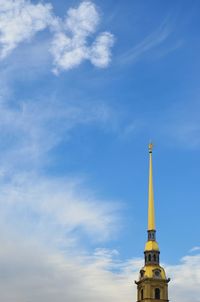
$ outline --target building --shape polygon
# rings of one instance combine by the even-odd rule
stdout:
[[[154,204],[153,181],[152,155],[153,144],[149,144],[149,185],[148,208],[148,236],[144,252],[144,267],[140,270],[139,281],[134,281],[137,285],[137,301],[150,302],[156,302],[160,301],[165,302],[169,301],[168,298],[168,284],[170,280],[166,275],[164,268],[160,266],[160,252],[158,244],[156,241],[155,213]]]

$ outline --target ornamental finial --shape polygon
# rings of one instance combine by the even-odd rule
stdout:
[[[150,143],[149,146],[149,153],[152,153],[153,147],[153,143]]]

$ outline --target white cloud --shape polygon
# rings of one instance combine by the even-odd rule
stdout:
[[[57,74],[59,70],[66,70],[71,69],[79,65],[80,65],[83,60],[87,59],[88,56],[87,49],[83,42],[78,39],[74,38],[72,39],[66,36],[64,33],[61,32],[56,34],[52,43],[51,51],[54,57],[54,63],[55,67],[53,71]]]
[[[69,301],[105,302],[114,301],[119,302],[136,300],[136,286],[133,281],[138,279],[138,273],[143,264],[143,259],[134,259],[126,261],[122,261],[118,252],[114,250],[98,249],[91,253],[87,253],[77,246],[74,254],[70,251],[68,247],[61,251],[52,249],[29,237],[25,241],[15,236],[15,241],[7,231],[1,229],[0,234],[2,248],[0,251],[0,264],[1,268],[0,277],[0,288],[2,300],[5,302],[13,301],[20,302],[30,301],[31,302],[52,302],[56,301],[60,302]],[[198,297],[200,282],[200,255],[184,257],[180,263],[176,265],[165,265],[167,271],[167,275],[172,278],[169,284],[169,296],[170,300],[180,302],[187,302],[191,300],[195,302],[200,302]],[[9,235],[9,240],[5,237]]]
[[[58,242],[67,244],[80,239],[80,233],[91,238],[96,242],[100,242],[106,240],[115,233],[115,229],[118,230],[116,223],[117,221],[117,205],[113,203],[100,200],[85,188],[84,182],[66,178],[60,179],[39,177],[33,173],[21,173],[7,178],[9,175],[1,175],[1,181],[0,186],[1,194],[0,198],[1,222],[3,221],[23,236],[27,233],[30,238],[40,239],[46,242],[51,241],[50,246]]]
[[[108,296],[119,301],[130,293],[126,290],[131,287],[131,283],[125,285],[127,272],[122,272],[118,275],[112,274],[112,268],[123,270],[113,258],[117,257],[117,251],[98,250],[88,254],[82,239],[98,244],[112,236],[118,228],[116,219],[116,206],[109,202],[98,200],[78,182],[67,179],[47,179],[30,174],[19,174],[9,179],[0,177],[0,188],[1,192],[0,201],[0,242],[3,247],[0,251],[0,264],[1,268],[0,277],[0,283],[1,296],[4,302],[12,300],[17,302],[34,301],[43,302],[48,301],[107,301]],[[125,284],[119,298],[116,290],[120,284]]]
[[[107,256],[103,256],[96,258],[94,255],[77,257],[68,255],[67,258],[63,255],[55,252],[50,252],[36,244],[31,243],[24,245],[20,242],[14,244],[4,240],[4,251],[0,253],[0,266],[1,264],[0,283],[1,297],[4,302],[12,301],[19,302],[48,302],[62,302],[67,301],[72,302],[77,302],[81,301],[88,302],[105,302],[112,301],[121,302],[125,300],[130,301],[135,298],[135,291],[130,268],[128,274],[125,267],[117,275],[108,269],[111,263],[107,264]],[[116,266],[113,258],[111,260],[113,268]]]
[[[98,67],[102,68],[106,67],[110,63],[111,57],[111,52],[110,50],[113,45],[114,40],[113,35],[107,32],[100,33],[95,40],[92,45],[88,45],[88,39],[96,30],[100,20],[100,17],[94,4],[90,1],[86,1],[81,3],[77,9],[69,9],[66,19],[63,26],[60,26],[59,30],[55,34],[52,44],[51,51],[54,58],[54,66],[55,64],[54,72],[57,73],[62,70],[66,70],[71,69],[79,65],[85,60],[90,60],[92,64]]]
[[[170,291],[170,300],[179,302],[181,301],[186,302],[191,301],[198,302],[199,300],[200,277],[200,254],[192,256],[186,256],[182,259],[180,264],[167,267],[168,274],[172,279],[169,285]]]
[[[70,30],[71,32],[72,33],[80,37],[81,40],[82,36],[84,39],[88,35],[95,32],[100,19],[99,15],[95,6],[91,1],[83,1],[76,9],[72,8],[69,9],[67,13],[67,18],[66,16],[65,24],[66,30]]]
[[[10,54],[12,50],[18,46],[22,42],[31,38],[39,31],[43,30],[47,27],[52,23],[52,6],[49,4],[44,4],[40,3],[36,4],[32,4],[30,1],[22,0],[0,0],[0,57],[4,58]]]
[[[105,67],[110,63],[111,59],[111,48],[113,44],[114,40],[113,39],[113,35],[107,32],[105,32],[100,35],[99,35],[94,43],[91,48],[90,53],[91,57],[90,58],[91,62],[96,66],[101,68]]]
[[[90,60],[94,66],[104,68],[110,63],[111,55],[111,51],[110,50],[113,44],[113,35],[107,32],[100,33],[100,34],[93,38],[93,43],[88,43],[88,38],[91,38],[95,33],[100,22],[100,16],[95,5],[90,1],[84,1],[76,8],[70,8],[64,21],[53,14],[53,8],[51,4],[40,2],[38,4],[34,4],[30,1],[26,0],[0,0],[0,59],[4,59],[18,46],[23,42],[29,40],[35,36],[38,32],[46,29],[50,29],[51,39],[51,47],[49,44],[50,53],[52,54],[54,63],[54,72],[57,73],[63,70],[71,69],[78,66],[85,60]]]

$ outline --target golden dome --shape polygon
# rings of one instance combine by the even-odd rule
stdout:
[[[159,251],[159,247],[157,242],[155,241],[147,241],[145,247],[145,251]]]
[[[162,279],[166,280],[166,276],[165,271],[161,266],[157,265],[147,265],[145,266],[144,266],[140,272],[141,274],[140,279],[147,278],[151,278]]]

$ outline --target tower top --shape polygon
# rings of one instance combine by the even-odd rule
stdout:
[[[152,158],[153,145],[151,142],[149,145],[149,183],[148,208],[148,231],[151,231],[156,229],[155,226],[155,217],[154,200],[153,182],[153,175]]]
[[[152,142],[150,143],[149,144],[149,153],[153,153],[152,152],[154,146]]]

